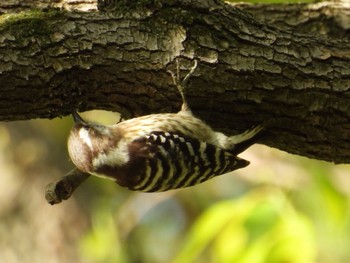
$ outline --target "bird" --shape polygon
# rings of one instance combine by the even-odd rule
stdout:
[[[134,118],[110,125],[104,125],[86,121],[75,111],[72,113],[75,123],[68,138],[68,152],[73,163],[80,171],[101,177],[111,179],[121,186],[134,191],[149,192],[160,192],[197,185],[212,178],[247,166],[250,162],[236,156],[256,142],[257,136],[263,129],[263,125],[258,125],[240,134],[229,136],[214,130],[202,120],[193,114],[187,102],[185,95],[185,90],[188,81],[193,74],[198,64],[197,59],[182,80],[180,76],[180,68],[178,60],[176,60],[176,72],[168,71],[182,98],[181,110],[176,113],[164,113],[152,114]]]

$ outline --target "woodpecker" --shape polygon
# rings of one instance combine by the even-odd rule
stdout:
[[[193,115],[187,103],[184,92],[188,80],[198,65],[195,59],[194,64],[186,76],[181,81],[179,65],[177,60],[176,74],[169,70],[175,84],[182,98],[182,107],[178,113],[171,113],[155,114],[134,118],[107,126],[88,122],[84,120],[74,111],[73,116],[75,124],[70,133],[68,140],[68,149],[71,160],[79,170],[94,175],[111,179],[121,186],[132,190],[146,192],[157,192],[192,186],[201,183],[219,175],[247,166],[250,162],[236,156],[257,141],[255,136],[262,130],[262,126],[257,126],[241,134],[230,136],[215,131],[203,121]]]

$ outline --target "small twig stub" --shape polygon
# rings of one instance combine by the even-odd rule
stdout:
[[[56,182],[48,184],[46,187],[45,194],[46,199],[48,203],[52,205],[60,203],[64,200],[67,200],[72,194],[76,188],[90,176],[90,174],[81,171],[76,168],[75,168],[68,173],[60,180]]]

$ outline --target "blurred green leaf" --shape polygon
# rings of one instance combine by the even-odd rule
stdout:
[[[221,202],[211,207],[194,223],[193,227],[188,236],[183,248],[176,257],[173,262],[195,262],[205,250],[211,251],[211,260],[206,262],[211,262],[228,263],[232,262],[245,263],[257,263],[262,262],[277,263],[288,262],[303,263],[313,262],[316,256],[316,247],[312,225],[307,218],[297,212],[293,206],[281,191],[271,188],[258,188],[243,196],[242,198]],[[295,253],[297,247],[298,253]]]
[[[213,206],[209,209],[199,218],[191,231],[185,246],[181,253],[174,259],[173,263],[191,262],[204,250],[217,234],[223,227],[233,217],[233,213],[237,213],[232,206],[233,205],[231,201],[224,201]]]
[[[112,214],[108,209],[101,209],[100,211],[96,211],[93,215],[92,221],[92,225],[90,231],[82,238],[80,246],[80,252],[83,257],[88,261],[86,262],[107,263],[117,262],[120,263],[127,262],[124,253],[121,243],[118,236],[118,230],[114,221]]]

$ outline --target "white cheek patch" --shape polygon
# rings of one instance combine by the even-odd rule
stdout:
[[[89,134],[88,130],[87,130],[83,128],[82,127],[79,131],[79,136],[86,145],[88,146],[90,150],[93,150],[93,148],[91,140],[89,136]]]
[[[127,145],[127,142],[123,141],[120,141],[115,149],[112,150],[107,153],[101,153],[95,158],[94,158],[92,163],[95,169],[96,168],[106,165],[111,166],[120,166],[127,163],[130,159]]]

